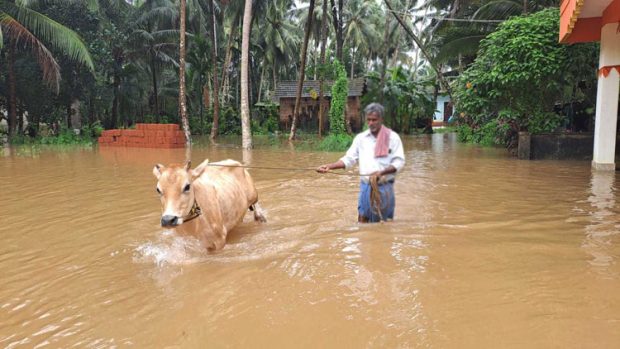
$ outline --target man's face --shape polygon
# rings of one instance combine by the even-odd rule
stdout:
[[[366,114],[366,122],[371,133],[377,133],[381,127],[383,119],[379,116],[379,114],[375,112],[371,112],[371,113]]]

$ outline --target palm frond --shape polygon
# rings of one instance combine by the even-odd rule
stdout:
[[[60,80],[61,78],[59,65],[51,53],[43,43],[25,27],[15,19],[6,13],[0,13],[0,26],[5,27],[6,35],[12,39],[17,47],[21,46],[29,48],[34,54],[43,73],[43,80],[46,82],[58,92]]]
[[[148,43],[154,42],[155,40],[152,34],[147,31],[143,29],[136,29],[131,33],[129,37],[129,41],[134,41],[134,40],[139,42]]]
[[[143,24],[144,23],[163,21],[166,21],[172,24],[177,20],[179,16],[179,12],[177,7],[172,6],[168,7],[160,6],[162,7],[157,7],[143,13],[137,21],[137,23]]]
[[[157,42],[161,42],[159,43],[168,42],[176,42],[178,39],[180,35],[180,30],[176,29],[167,29],[165,30],[159,30],[155,32],[151,33],[152,36],[156,43]],[[187,35],[191,34],[186,32],[186,36]]]
[[[18,7],[16,19],[32,32],[33,34],[42,39],[42,41],[48,42],[56,49],[67,56],[74,61],[83,64],[92,71],[94,71],[94,66],[89,52],[79,35],[72,30],[42,14],[24,7]]]
[[[88,9],[93,12],[97,12],[99,9],[99,0],[15,0],[15,4],[20,7],[31,7],[32,5],[39,4],[46,2],[54,3],[54,2],[62,4],[85,4]]]
[[[437,63],[441,63],[445,62],[450,59],[458,56],[459,54],[464,55],[471,55],[476,53],[478,49],[481,40],[487,36],[484,35],[470,35],[472,36],[461,37],[443,44],[436,56],[435,59]]]
[[[523,8],[520,2],[513,0],[494,0],[482,6],[476,11],[472,17],[475,19],[505,19],[511,16],[522,14]]]
[[[167,54],[161,51],[156,51],[155,55],[160,61],[166,64],[170,64],[177,68],[179,67],[179,64],[174,58]]]

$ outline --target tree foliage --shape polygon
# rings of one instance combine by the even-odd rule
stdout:
[[[330,128],[330,133],[335,134],[342,134],[346,133],[345,124],[345,118],[344,120],[346,106],[348,95],[348,82],[346,72],[343,65],[337,60],[334,63],[334,70],[337,77],[332,87],[331,93],[332,97],[329,114]]]
[[[414,71],[406,69],[402,67],[396,67],[387,70],[383,88],[380,82],[380,75],[376,72],[372,72],[368,74],[368,92],[363,99],[365,104],[378,100],[381,95],[383,96],[383,104],[385,108],[385,124],[397,132],[403,132],[407,134],[412,134],[417,129],[427,129],[432,122],[432,117],[434,113],[434,103],[432,99],[434,80],[432,76],[416,77]]]
[[[517,131],[526,131],[537,133],[553,131],[564,122],[565,116],[554,112],[555,105],[572,101],[585,99],[592,95],[592,90],[595,85],[595,65],[598,51],[596,45],[562,45],[557,42],[559,17],[557,9],[547,9],[528,16],[515,17],[501,24],[498,29],[481,42],[481,48],[475,61],[459,78],[455,87],[456,106],[458,112],[463,113],[463,119],[473,131],[491,122],[495,122],[495,143],[513,146]]]

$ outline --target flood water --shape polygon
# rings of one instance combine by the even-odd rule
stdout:
[[[0,159],[0,348],[72,347],[217,348],[227,347],[484,348],[620,348],[620,218],[617,174],[592,172],[588,162],[518,161],[501,149],[486,149],[457,143],[453,134],[404,138],[407,164],[395,183],[397,209],[394,223],[358,225],[356,212],[358,177],[299,171],[251,170],[268,223],[253,223],[250,213],[230,235],[225,249],[209,255],[196,240],[159,227],[160,206],[151,169],[155,163],[183,162],[185,150],[103,148],[60,150],[4,149]],[[261,146],[247,154],[231,144],[194,147],[191,157],[195,166],[207,157],[213,161],[232,157],[253,166],[282,167],[313,167],[336,160],[341,154],[303,151],[284,147]]]

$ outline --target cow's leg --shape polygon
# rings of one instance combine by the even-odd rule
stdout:
[[[266,219],[263,213],[262,209],[258,204],[257,202],[249,206],[249,210],[253,212],[254,218],[255,221],[260,222],[266,222]]]
[[[220,225],[215,224],[211,224],[211,230],[204,233],[202,237],[203,242],[208,251],[213,251],[218,250],[224,247],[226,240],[227,231],[225,227]]]

